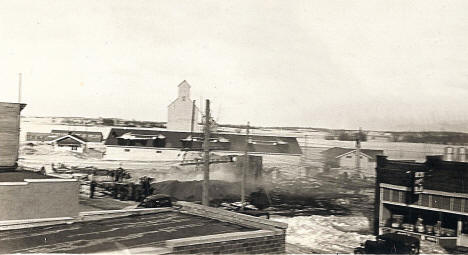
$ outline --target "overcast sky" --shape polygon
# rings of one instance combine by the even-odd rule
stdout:
[[[167,104],[176,97],[178,84],[186,79],[192,86],[193,100],[211,99],[215,119],[222,123],[243,124],[249,120],[253,125],[380,129],[438,129],[456,126],[468,132],[468,70],[468,1],[375,1],[311,1],[116,1],[42,1],[1,1],[0,16],[0,101],[17,101],[18,72],[23,72],[23,101],[28,104],[23,113],[27,116],[64,116],[115,117],[142,120],[167,121]]]

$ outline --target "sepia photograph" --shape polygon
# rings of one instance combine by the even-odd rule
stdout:
[[[238,0],[175,0],[0,0],[0,254],[415,254],[468,254],[468,0]]]

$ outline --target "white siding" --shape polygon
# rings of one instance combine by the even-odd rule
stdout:
[[[175,149],[148,148],[138,147],[109,146],[106,146],[106,151],[104,155],[104,160],[125,160],[148,161],[171,161],[182,160],[183,152],[179,150]]]
[[[185,80],[178,88],[178,95],[177,99],[168,106],[168,116],[167,129],[177,131],[191,131],[192,115],[193,102],[190,97],[190,86]],[[198,108],[195,108],[194,121],[194,131],[199,131],[198,124],[197,126],[198,118]]]
[[[16,162],[18,157],[19,139],[19,127],[20,105],[12,103],[0,103],[0,167],[9,167],[14,166]]]
[[[365,176],[375,176],[375,171],[376,163],[374,162],[370,162],[368,157],[361,155],[360,163],[360,167],[362,172]],[[339,158],[339,164],[341,168],[354,169],[356,166],[356,157],[355,153],[350,153]]]
[[[84,146],[78,147],[77,146],[76,150],[72,150],[72,147],[70,146],[59,146],[56,144],[54,144],[54,150],[57,151],[71,151],[81,153],[85,152],[84,151]]]

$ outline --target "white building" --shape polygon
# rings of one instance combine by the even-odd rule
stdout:
[[[193,131],[199,131],[198,122],[198,109],[195,105],[195,109],[193,109],[193,102],[190,97],[190,86],[187,81],[184,80],[181,84],[178,85],[178,96],[168,107],[168,114],[167,129],[174,131],[191,131],[193,125]],[[194,114],[193,117],[193,123],[192,122],[192,110]]]
[[[356,159],[357,153],[355,148],[347,148],[333,147],[322,152],[323,160],[325,163],[325,165],[331,168],[339,169],[343,172],[347,172],[352,173],[357,171]],[[364,176],[370,177],[375,176],[376,158],[377,155],[384,155],[384,150],[361,149],[360,152],[359,168],[361,172]]]
[[[191,132],[160,130],[132,129],[126,128],[112,128],[105,142],[106,148],[104,159],[109,160],[126,160],[149,161],[183,161],[188,150],[195,151],[201,151],[203,142],[203,134],[199,132]],[[249,146],[249,154],[253,155],[272,156],[278,156],[279,162],[289,162],[290,158],[299,159],[302,153],[301,149],[295,137],[269,136],[251,135],[248,142]],[[210,149],[220,155],[243,155],[246,148],[247,143],[245,135],[225,133],[212,133],[210,141]]]

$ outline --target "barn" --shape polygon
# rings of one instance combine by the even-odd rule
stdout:
[[[114,160],[131,160],[154,161],[178,161],[183,159],[184,152],[191,150],[201,150],[203,142],[203,134],[196,132],[195,133],[174,131],[112,128],[105,143],[106,147],[105,159]],[[250,135],[248,141],[249,154],[254,155],[272,155],[291,156],[297,158],[303,154],[297,141],[296,137]],[[212,135],[210,142],[210,150],[213,151],[234,154],[243,154],[245,150],[247,140],[245,135],[226,133],[216,133]]]

